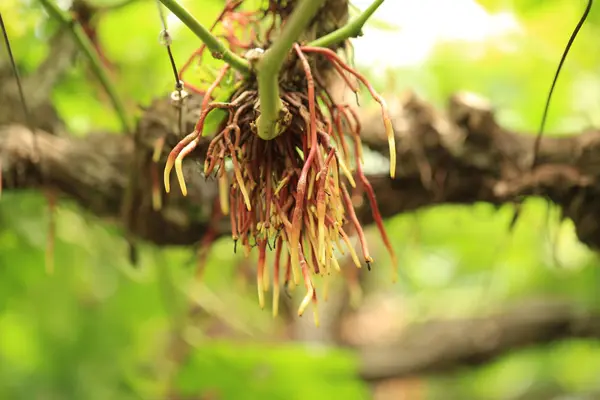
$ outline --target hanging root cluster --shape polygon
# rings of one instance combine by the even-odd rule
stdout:
[[[182,160],[195,150],[202,138],[207,117],[216,110],[225,110],[227,115],[209,144],[204,164],[204,175],[218,177],[220,211],[230,218],[234,249],[241,246],[247,256],[255,246],[258,250],[257,280],[259,305],[264,308],[266,292],[272,284],[273,315],[277,315],[282,278],[286,289],[303,283],[307,291],[297,311],[301,316],[312,301],[317,325],[317,295],[313,279],[320,275],[325,277],[340,268],[336,253],[349,254],[358,268],[364,263],[369,267],[373,261],[352,203],[350,189],[358,186],[366,192],[375,220],[395,266],[395,255],[383,226],[373,190],[362,170],[361,128],[357,115],[348,105],[335,103],[309,61],[322,56],[354,92],[358,91],[357,81],[362,83],[381,106],[383,119],[390,142],[392,175],[395,168],[395,149],[391,124],[385,103],[363,76],[349,66],[332,50],[296,45],[293,50],[292,60],[283,76],[291,77],[281,85],[282,114],[279,123],[280,134],[272,140],[263,140],[256,134],[256,121],[261,112],[255,77],[240,77],[235,91],[227,102],[211,101],[214,92],[229,72],[229,66],[222,67],[215,80],[205,92],[199,119],[194,130],[175,146],[168,157],[164,173],[165,190],[170,192],[170,174],[174,166],[183,195],[187,193],[182,167]],[[266,265],[266,249],[274,250],[275,259],[271,274]],[[360,241],[361,257],[355,250],[349,238],[354,232]],[[352,158],[356,159],[356,170],[354,176],[349,167]]]

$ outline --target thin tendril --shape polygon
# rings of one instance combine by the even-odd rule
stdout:
[[[32,133],[34,142],[34,153],[38,159],[39,157],[38,146],[36,132],[34,128],[33,120],[26,99],[22,83],[12,50],[6,27],[1,13],[0,14],[0,27],[2,30],[3,37],[12,68],[18,88],[21,103],[27,124]]]
[[[156,3],[163,30],[161,32],[161,36],[162,44],[165,45],[171,66],[175,81],[175,90],[177,91],[178,95],[175,101],[178,112],[178,125],[179,133],[181,136],[183,129],[183,120],[182,105],[184,98],[184,93],[183,91],[184,87],[183,83],[179,78],[179,74],[171,48],[172,39],[168,31],[165,14],[162,5],[159,0],[156,0]]]
[[[558,78],[564,63],[572,45],[579,32],[586,20],[593,4],[593,0],[588,0],[587,6],[583,14],[571,35],[567,44],[564,50],[553,79],[546,101],[540,126],[534,145],[534,153],[531,168],[534,169],[538,160],[538,155],[545,126],[550,103]]]

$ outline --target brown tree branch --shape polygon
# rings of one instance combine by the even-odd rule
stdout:
[[[492,108],[483,100],[471,94],[461,92],[450,99],[447,112],[441,113],[432,106],[412,94],[406,96],[394,106],[394,126],[397,137],[398,166],[395,181],[387,181],[387,186],[378,198],[382,208],[389,215],[440,204],[471,204],[477,202],[486,202],[499,205],[527,196],[543,196],[560,206],[564,216],[573,220],[580,240],[595,250],[600,247],[599,208],[594,200],[600,188],[598,177],[600,171],[600,130],[591,130],[571,135],[547,136],[542,140],[538,166],[531,172],[534,135],[512,131],[497,125]],[[383,130],[375,115],[364,117],[364,141],[372,148],[385,154],[386,148]]]
[[[382,212],[385,217],[439,204],[470,204],[481,201],[499,205],[524,196],[545,196],[560,206],[565,216],[573,219],[580,239],[593,248],[600,247],[600,208],[595,200],[600,183],[596,178],[600,173],[600,131],[589,131],[578,135],[543,138],[538,167],[529,173],[533,143],[532,135],[513,132],[498,125],[490,108],[474,95],[460,94],[452,98],[447,112],[443,113],[411,94],[393,106],[393,121],[397,136],[398,166],[395,181],[382,174],[370,177]],[[151,156],[156,140],[166,134],[166,143],[162,161],[178,139],[176,113],[168,100],[158,100],[147,110],[139,122],[136,136],[137,147],[130,138],[107,134],[96,134],[83,138],[60,138],[41,133],[39,137],[46,173],[45,182],[56,187],[64,194],[99,216],[117,219],[127,184],[126,178],[132,165],[139,170],[134,195],[132,234],[160,245],[174,244],[187,245],[197,242],[205,231],[217,191],[215,183],[204,179],[201,166],[204,146],[185,164],[189,193],[187,199],[181,196],[176,182],[171,182],[174,189],[169,195],[163,195],[164,208],[159,212],[152,211],[151,202]],[[31,161],[31,136],[23,126],[12,125],[0,128],[0,147],[5,153],[3,164],[6,190],[30,188],[39,184],[40,171]],[[364,140],[373,149],[385,154],[387,145],[380,119],[367,113],[363,119]],[[197,117],[197,98],[190,98],[185,118],[190,132]],[[358,215],[366,224],[372,220],[370,208],[360,205]],[[227,233],[227,224],[224,220],[219,233]],[[158,175],[162,176],[162,163],[158,168]]]
[[[475,366],[486,363],[503,354],[530,346],[544,344],[563,339],[586,338],[600,339],[600,314],[590,314],[575,306],[562,302],[546,300],[520,304],[516,308],[494,315],[475,319],[461,320],[432,321],[408,327],[393,343],[375,346],[371,345],[359,349],[361,356],[361,376],[368,381],[375,381],[393,378],[443,372],[465,366]]]

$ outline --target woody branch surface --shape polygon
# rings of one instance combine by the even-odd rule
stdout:
[[[578,305],[552,299],[537,299],[520,303],[518,307],[511,307],[493,314],[472,319],[436,320],[408,326],[393,339],[385,343],[359,346],[360,360],[360,373],[364,380],[377,381],[395,378],[447,372],[462,367],[471,367],[481,365],[509,352],[566,339],[584,339],[597,340],[600,336],[600,314],[585,312]]]
[[[519,197],[544,196],[560,206],[565,216],[573,220],[580,240],[594,249],[600,248],[600,204],[596,201],[600,188],[600,130],[591,130],[558,137],[548,136],[543,139],[537,167],[529,173],[533,144],[533,135],[503,128],[496,122],[493,111],[485,101],[469,94],[458,94],[452,97],[445,112],[437,110],[425,101],[411,94],[390,104],[397,142],[398,164],[395,180],[383,175],[369,177],[377,194],[377,199],[384,217],[442,204],[470,204],[484,202],[499,205],[512,202]],[[135,190],[135,222],[131,228],[133,234],[160,245],[188,245],[200,240],[208,224],[209,207],[217,196],[216,182],[206,181],[200,174],[202,158],[206,148],[201,145],[195,161],[186,162],[189,192],[187,199],[174,193],[163,198],[165,207],[159,212],[152,211],[150,168],[153,142],[165,132],[169,132],[167,144],[173,145],[179,139],[176,134],[177,117],[167,98],[156,101],[145,113],[137,127],[139,142],[136,150],[130,138],[100,133],[83,138],[57,137],[40,132],[42,158],[46,160],[46,182],[57,187],[65,197],[74,199],[84,208],[118,223],[119,208],[127,184],[124,172],[131,168],[128,162],[137,150],[139,162],[132,168],[139,168],[140,179]],[[0,150],[4,151],[3,167],[5,192],[39,187],[41,173],[32,161],[32,138],[25,126],[17,124],[0,126]],[[363,112],[363,139],[372,149],[385,155],[388,151],[386,138],[376,110]],[[371,212],[362,206],[356,213],[365,224],[371,222]],[[191,111],[186,119],[191,130],[197,116]],[[228,233],[228,220],[218,227],[219,235]],[[199,99],[192,98],[190,110],[195,110],[193,103]]]

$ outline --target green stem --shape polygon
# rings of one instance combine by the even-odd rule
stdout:
[[[385,1],[383,0],[375,0],[372,4],[359,15],[340,28],[324,36],[309,43],[308,46],[315,47],[330,47],[339,43],[349,38],[359,36],[364,25],[381,4]]]
[[[92,70],[106,91],[124,129],[127,133],[131,132],[125,108],[118,95],[113,84],[104,69],[97,52],[92,43],[79,24],[76,24],[70,16],[62,10],[51,0],[40,0],[40,2],[51,16],[53,18],[69,28],[76,42],[91,66]]]
[[[257,120],[258,136],[265,140],[271,140],[280,134],[276,128],[281,107],[281,101],[279,95],[279,72],[286,58],[293,46],[309,23],[314,17],[323,4],[325,0],[301,0],[287,21],[280,35],[273,44],[265,53],[257,66],[257,77],[260,102],[260,115]]]
[[[203,26],[182,6],[175,0],[159,0],[165,6],[183,22],[207,47],[212,53],[213,57],[224,60],[233,68],[245,74],[250,73],[250,66],[247,60],[237,55],[227,48],[222,42]]]

